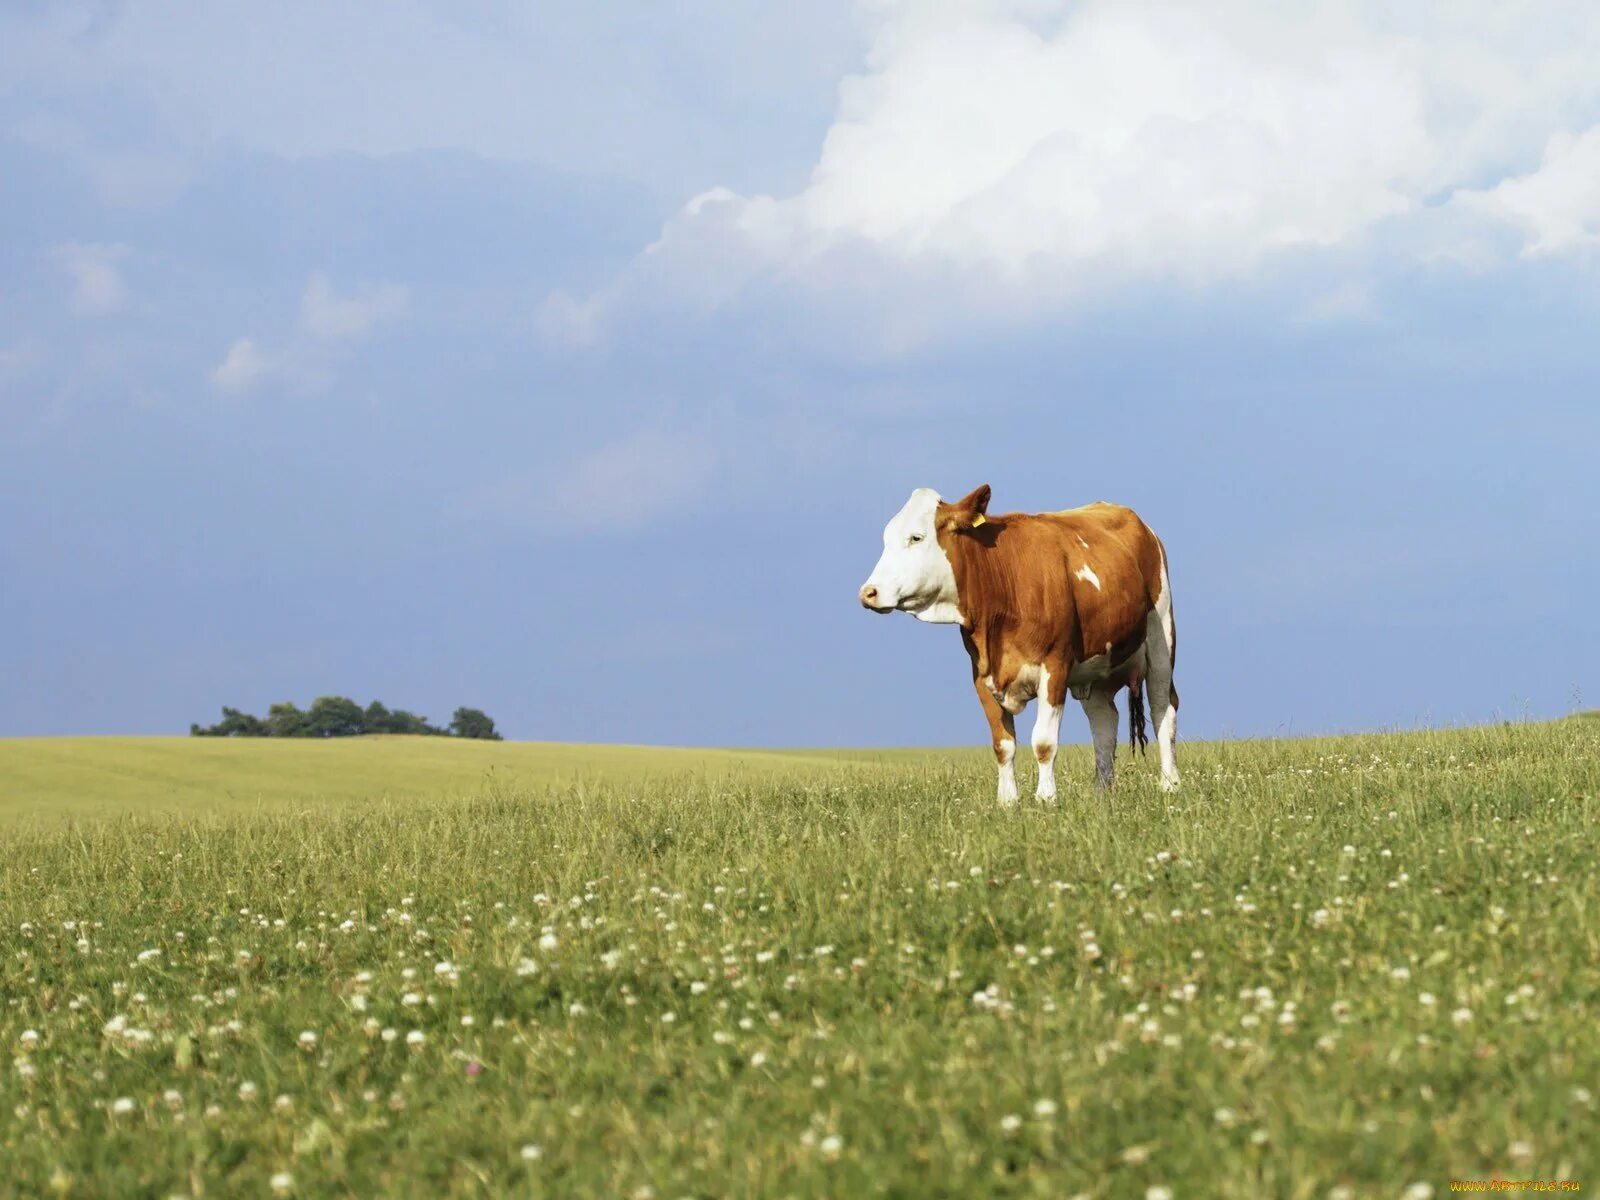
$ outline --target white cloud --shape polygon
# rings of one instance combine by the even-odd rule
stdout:
[[[1562,132],[1550,138],[1540,167],[1534,172],[1504,180],[1491,189],[1458,194],[1457,200],[1470,210],[1496,217],[1522,230],[1526,240],[1524,253],[1530,256],[1555,255],[1600,244],[1600,124],[1577,136]]]
[[[300,322],[302,329],[312,337],[322,340],[346,340],[364,336],[379,324],[404,316],[409,304],[409,288],[393,283],[363,285],[346,295],[339,295],[326,274],[318,271],[311,276],[300,304]]]
[[[129,253],[125,245],[69,243],[55,248],[54,255],[64,268],[72,283],[72,305],[75,312],[84,316],[104,315],[118,311],[127,305],[129,294],[118,265]]]
[[[237,395],[248,391],[277,370],[277,364],[274,359],[259,348],[251,338],[241,337],[233,342],[222,361],[211,373],[211,383],[216,390],[225,394]]]
[[[760,278],[848,292],[890,289],[919,278],[968,306],[1094,294],[1130,280],[1168,280],[1198,287],[1256,274],[1287,254],[1322,255],[1369,245],[1384,227],[1383,247],[1420,258],[1469,257],[1465,243],[1481,236],[1447,200],[1531,167],[1554,130],[1589,127],[1600,119],[1600,7],[1434,1],[1427,4],[1264,5],[1237,0],[1176,4],[1122,0],[879,2],[863,6],[876,24],[865,71],[842,82],[836,113],[805,189],[783,198],[714,189],[692,199],[603,301],[622,304],[634,292],[664,289],[715,308]],[[1547,253],[1588,241],[1600,215],[1600,140],[1587,136],[1553,142],[1538,173],[1494,188],[1476,216],[1517,224]]]

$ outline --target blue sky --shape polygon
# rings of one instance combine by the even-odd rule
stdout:
[[[459,703],[484,706],[514,738],[712,744],[980,743],[986,735],[953,631],[861,613],[854,592],[878,555],[881,526],[917,485],[954,495],[989,481],[996,510],[1062,508],[1102,497],[1135,506],[1167,541],[1173,564],[1185,735],[1309,732],[1557,714],[1596,697],[1600,302],[1600,15],[1503,4],[1292,6],[961,0],[686,5],[175,4],[104,1],[0,8],[0,734],[179,732],[219,710],[338,692],[445,716]]]

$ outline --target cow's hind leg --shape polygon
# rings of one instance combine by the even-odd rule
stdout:
[[[1160,762],[1160,785],[1165,792],[1175,790],[1179,783],[1174,746],[1177,728],[1178,697],[1173,681],[1173,629],[1170,611],[1168,606],[1165,611],[1152,612],[1149,618],[1146,643],[1146,688],[1151,720],[1155,724]]]
[[[1102,789],[1110,789],[1114,778],[1114,761],[1117,738],[1118,716],[1114,698],[1114,689],[1107,684],[1099,684],[1081,701],[1090,725],[1095,754],[1097,785]]]

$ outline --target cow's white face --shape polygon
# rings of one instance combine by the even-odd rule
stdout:
[[[950,561],[936,539],[935,518],[940,496],[930,488],[916,489],[904,507],[888,522],[883,535],[884,551],[859,594],[862,605],[878,613],[905,611],[929,623],[961,623],[962,617],[959,610],[956,581]]]

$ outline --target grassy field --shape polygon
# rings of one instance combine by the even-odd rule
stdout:
[[[1094,795],[1084,748],[1063,753],[1061,806],[997,812],[985,754],[801,756],[574,773],[465,772],[326,781],[312,758],[287,794],[207,759],[205,809],[75,821],[18,809],[0,824],[0,1163],[0,1191],[32,1196],[654,1196],[1421,1197],[1492,1177],[1600,1185],[1600,884],[1595,871],[1600,793],[1600,721],[1420,734],[1183,746],[1184,790],[1169,798],[1153,787],[1153,762],[1127,761],[1114,796]],[[110,743],[96,770],[143,776],[169,747]],[[169,760],[131,807],[181,802],[196,794]],[[7,763],[15,744],[0,743],[0,779],[38,778],[38,765]],[[110,792],[90,773],[67,777],[85,804]],[[216,796],[278,797],[234,810]],[[405,757],[380,741],[348,751]],[[538,762],[542,747],[492,750]]]
[[[631,784],[655,783],[691,775],[707,778],[756,777],[821,766],[904,757],[906,752],[729,750],[471,741],[446,738],[376,736],[344,739],[220,739],[173,737],[80,737],[0,739],[0,822],[101,816],[128,813],[242,813],[347,804],[354,801],[456,796],[503,788],[528,789],[597,780]]]

